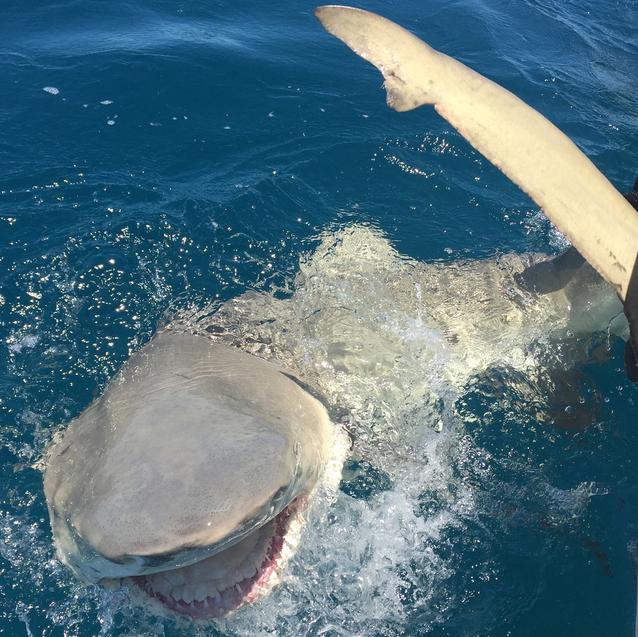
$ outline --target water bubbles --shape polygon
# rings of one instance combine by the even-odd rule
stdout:
[[[29,611],[32,607],[25,604],[24,602],[20,601],[16,606],[15,613],[16,611],[16,615],[24,624],[27,637],[33,637],[33,634],[31,630],[28,615]]]
[[[39,340],[39,336],[32,334],[27,334],[17,341],[10,344],[8,349],[12,352],[17,353],[21,353],[25,349],[32,349],[38,344]]]

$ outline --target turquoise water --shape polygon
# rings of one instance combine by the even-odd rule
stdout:
[[[338,541],[353,533],[370,548],[349,570],[299,554],[287,584],[254,612],[221,625],[195,628],[130,607],[124,593],[83,587],[55,561],[38,463],[54,430],[87,407],[131,352],[182,310],[226,301],[250,290],[286,297],[304,255],[312,254],[326,234],[352,227],[373,228],[407,259],[451,262],[512,252],[558,252],[565,244],[531,202],[428,108],[401,115],[387,110],[379,74],[322,31],[308,2],[61,2],[3,3],[0,14],[0,340],[0,630],[7,635],[261,634],[462,635],[630,635],[633,631],[635,590],[634,546],[638,540],[636,389],[623,378],[621,342],[595,339],[585,360],[556,380],[546,421],[539,422],[520,389],[528,380],[494,368],[472,381],[458,400],[455,434],[442,434],[446,449],[428,457],[434,441],[417,448],[409,470],[392,472],[363,457],[349,466],[333,518],[325,522],[337,562],[343,554]],[[626,191],[638,172],[638,84],[636,80],[638,7],[633,0],[413,1],[367,4],[517,93],[565,130],[620,189]],[[361,575],[359,599],[344,580]],[[436,487],[411,489],[424,474]],[[371,586],[375,575],[387,585]]]

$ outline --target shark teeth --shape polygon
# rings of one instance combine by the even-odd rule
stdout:
[[[303,521],[302,513],[306,500],[299,497],[270,522],[225,551],[187,567],[145,576],[131,578],[142,590],[171,610],[194,619],[222,618],[247,603],[251,603],[268,592],[279,580],[278,571],[295,552]]]

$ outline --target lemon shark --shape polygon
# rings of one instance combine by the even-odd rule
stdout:
[[[58,557],[84,581],[98,583],[125,581],[153,604],[197,620],[223,617],[268,592],[296,545],[307,503],[322,483],[336,487],[348,444],[314,389],[296,372],[187,329],[166,328],[129,359],[97,400],[55,437],[46,452],[44,487]],[[471,361],[466,355],[442,381],[461,385],[472,371],[493,363],[490,352],[508,350],[504,327],[526,330],[535,312],[524,307],[530,299],[544,306],[543,317],[563,315],[565,329],[575,333],[604,329],[615,313],[624,310],[629,320],[628,372],[635,371],[636,325],[636,256],[638,249],[638,218],[631,204],[638,203],[638,192],[625,200],[577,148],[545,118],[499,86],[433,49],[405,30],[379,16],[352,8],[328,6],[316,10],[323,25],[384,73],[390,106],[401,111],[432,103],[471,143],[528,193],[575,245],[573,249],[555,259],[510,257],[496,264],[489,260],[451,267],[447,264],[424,264],[422,268],[408,267],[402,259],[394,259],[389,244],[363,229],[353,229],[317,252],[317,265],[341,254],[335,246],[352,247],[342,257],[351,279],[341,276],[327,288],[337,295],[332,306],[304,313],[307,329],[323,329],[336,339],[317,367],[332,380],[346,379],[353,364],[370,379],[397,364],[404,342],[380,333],[379,346],[367,356],[354,356],[342,342],[347,336],[361,352],[370,346],[368,335],[361,333],[361,316],[351,316],[339,295],[345,282],[371,293],[360,312],[374,304],[375,282],[419,314],[419,289],[433,299],[429,318],[460,351],[488,352]],[[250,307],[262,330],[274,323],[258,316],[266,304],[249,295],[235,304],[227,303],[216,320],[223,324],[225,311],[246,326],[238,307]],[[437,351],[417,355],[419,364],[437,365]],[[370,327],[394,329],[389,305],[386,325],[371,317]],[[386,391],[387,374],[369,382]],[[366,262],[359,272],[350,257]],[[418,273],[419,283],[399,274]],[[502,301],[501,291],[508,286],[511,293]],[[483,339],[487,347],[476,347],[477,339]],[[324,289],[316,298],[326,303]],[[308,276],[309,286],[321,278]]]

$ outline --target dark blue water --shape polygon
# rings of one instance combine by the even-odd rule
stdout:
[[[321,30],[309,2],[96,1],[8,2],[0,7],[0,486],[0,632],[9,635],[177,634],[195,630],[133,609],[118,594],[82,587],[55,560],[38,463],[52,431],[87,406],[127,357],[180,309],[230,299],[250,289],[268,292],[293,280],[301,255],[315,249],[320,232],[363,223],[382,231],[401,254],[420,260],[474,258],[508,252],[557,251],[563,243],[531,203],[429,108],[401,115],[387,110],[378,73]],[[487,420],[468,418],[463,440],[472,453],[455,457],[450,490],[470,485],[473,505],[424,546],[438,565],[375,602],[391,610],[360,615],[349,628],[328,619],[342,603],[326,581],[318,609],[291,605],[285,634],[435,635],[439,636],[628,635],[633,631],[635,590],[634,545],[638,540],[638,389],[627,384],[622,371],[622,343],[601,344],[556,393],[557,425],[539,424],[511,385],[501,383],[496,372],[476,382],[461,400],[460,414],[491,414]],[[446,0],[387,2],[372,0],[364,6],[404,24],[435,47],[458,58],[517,93],[566,131],[620,190],[627,189],[638,172],[638,5],[632,0],[520,0]],[[372,502],[387,480],[373,473],[366,484],[344,484],[344,495]],[[442,512],[446,503],[425,493],[412,504],[422,520]],[[230,622],[220,627],[197,627],[197,634],[252,634]],[[517,408],[500,408],[504,393]]]

